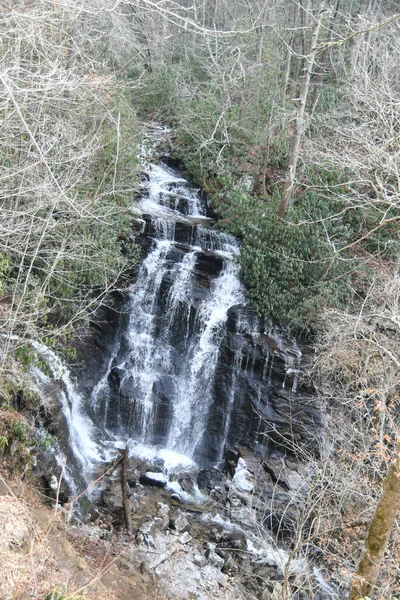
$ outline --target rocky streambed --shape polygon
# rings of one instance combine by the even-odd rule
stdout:
[[[119,556],[119,562],[127,572],[135,569],[152,576],[167,598],[187,600],[218,598],[229,600],[280,599],[320,599],[337,597],[316,567],[293,550],[292,540],[304,525],[304,513],[308,490],[306,482],[299,472],[299,466],[277,457],[266,458],[243,447],[227,451],[224,466],[200,469],[169,469],[161,459],[147,460],[129,457],[126,471],[127,485],[125,489],[129,505],[131,532],[124,530],[123,489],[121,482],[121,465],[103,475],[104,465],[99,465],[98,480],[91,487],[88,494],[91,502],[90,517],[92,521],[91,536],[110,546],[111,555]]]

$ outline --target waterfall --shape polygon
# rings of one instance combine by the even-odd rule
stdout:
[[[143,257],[124,304],[118,312],[112,332],[96,351],[75,379],[52,351],[37,343],[35,348],[48,366],[48,374],[35,367],[32,372],[38,386],[45,390],[55,385],[75,469],[87,481],[94,463],[109,458],[115,449],[129,442],[132,452],[145,457],[158,455],[167,464],[210,464],[223,460],[225,447],[238,442],[256,450],[280,452],[291,435],[315,445],[321,418],[309,397],[298,392],[302,353],[295,340],[261,321],[246,304],[244,289],[238,276],[239,245],[234,237],[216,230],[203,197],[177,172],[162,163],[147,167],[146,190],[133,204],[144,227],[136,238],[142,249]]]
[[[37,366],[32,366],[30,370],[35,383],[41,391],[50,397],[53,404],[57,399],[62,418],[64,422],[63,431],[67,439],[65,443],[57,449],[56,458],[72,493],[77,493],[76,483],[84,484],[90,479],[92,463],[99,460],[100,449],[94,440],[93,424],[84,409],[82,396],[68,369],[54,352],[46,346],[33,340],[31,344],[38,355],[46,365],[48,373]]]
[[[212,230],[200,194],[184,180],[165,165],[159,164],[148,170],[148,195],[142,198],[139,205],[147,222],[147,233],[152,239],[150,251],[140,266],[136,281],[131,290],[128,305],[129,319],[117,353],[112,356],[106,372],[119,397],[116,403],[111,403],[109,391],[103,382],[100,390],[97,386],[92,396],[92,404],[99,407],[99,396],[103,395],[102,406],[106,430],[116,437],[130,438],[142,445],[158,444],[194,459],[202,454],[202,443],[213,401],[214,385],[220,345],[225,336],[229,310],[232,306],[244,303],[244,291],[238,277],[236,259],[239,249],[236,241],[232,236]],[[204,262],[211,265],[212,271],[204,282]]]

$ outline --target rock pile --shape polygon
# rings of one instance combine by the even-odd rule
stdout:
[[[288,545],[303,518],[307,490],[307,484],[294,463],[277,456],[265,458],[241,446],[226,453],[224,468],[208,467],[197,473],[170,473],[159,464],[130,459],[128,474],[132,529],[132,537],[124,537],[128,546],[124,554],[128,563],[138,564],[158,577],[167,597],[174,598],[205,600],[211,597],[232,600],[263,600],[280,597],[283,585],[287,587],[293,599],[302,600],[312,597],[317,600],[336,597],[328,586],[323,584],[323,579],[307,561],[290,554]],[[97,509],[103,527],[113,528],[122,522],[122,494],[118,471],[110,477],[97,483],[98,489],[93,498],[101,500]],[[194,501],[199,498],[199,488],[203,493],[201,506]]]

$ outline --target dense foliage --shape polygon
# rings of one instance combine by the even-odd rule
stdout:
[[[352,236],[351,225],[340,220],[326,220],[327,215],[332,214],[332,208],[327,201],[310,192],[302,196],[301,203],[294,203],[288,215],[290,225],[283,223],[276,215],[273,199],[255,198],[243,191],[223,191],[214,203],[216,212],[222,217],[222,226],[241,238],[243,247],[240,259],[244,279],[247,283],[250,296],[257,311],[275,321],[287,320],[298,327],[308,327],[315,324],[323,307],[329,305],[337,308],[345,306],[352,294],[351,273],[355,266],[344,261],[331,250],[345,244]]]

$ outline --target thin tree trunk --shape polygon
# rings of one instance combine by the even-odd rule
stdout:
[[[315,110],[316,105],[318,101],[319,93],[322,86],[327,69],[329,55],[332,49],[327,45],[320,56],[318,62],[318,70],[315,77],[314,86],[314,90],[313,99],[311,100],[311,104],[313,107],[311,111],[312,115]],[[340,0],[336,0],[336,2],[330,22],[327,30],[328,36],[325,42],[328,44],[332,42],[334,36],[335,22],[339,12]]]
[[[289,82],[291,66],[292,52],[293,34],[291,34],[288,44],[287,57],[285,68],[284,80],[283,87],[283,98],[285,98],[287,91]]]
[[[305,114],[305,109],[310,86],[311,74],[314,63],[319,34],[321,25],[321,16],[324,9],[325,1],[321,0],[312,37],[310,52],[305,58],[305,65],[299,94],[295,127],[290,144],[289,163],[281,201],[278,211],[278,217],[284,218],[292,195],[300,147],[306,123]]]
[[[128,450],[128,446],[122,451],[121,472],[121,480],[123,503],[123,508],[125,528],[128,533],[132,532],[131,531],[130,514],[130,510],[128,494],[127,473],[127,466]]]
[[[396,449],[396,455],[389,469],[389,471],[383,483],[381,496],[372,519],[365,544],[365,549],[358,566],[357,571],[353,579],[349,597],[349,600],[356,600],[370,596],[376,583],[379,571],[395,520],[400,510],[400,441]]]

